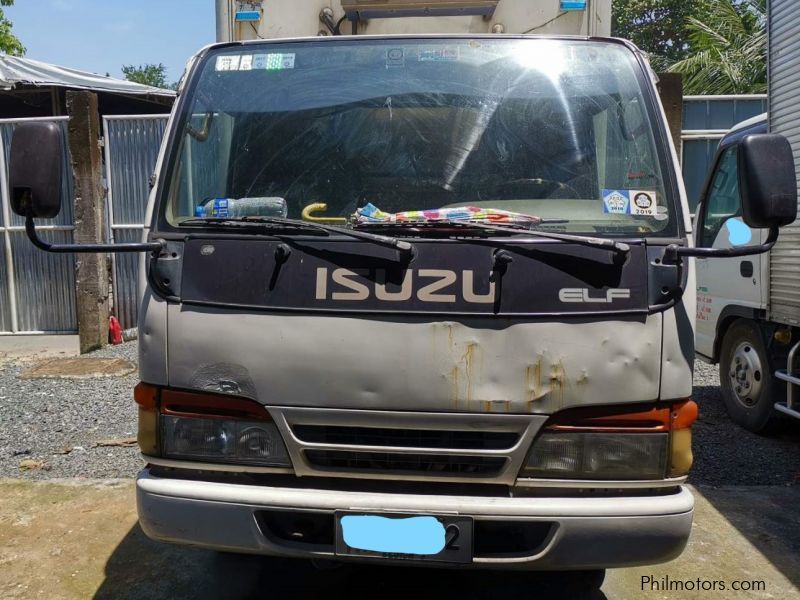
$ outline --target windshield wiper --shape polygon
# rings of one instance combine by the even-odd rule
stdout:
[[[611,250],[619,253],[626,254],[630,252],[630,246],[626,243],[608,239],[589,236],[543,231],[531,229],[521,229],[517,227],[507,227],[500,225],[495,225],[479,223],[469,223],[469,225],[480,229],[492,231],[508,232],[519,235],[529,235],[543,238],[575,243],[583,245]]]
[[[246,216],[237,218],[221,218],[217,217],[193,218],[179,222],[179,226],[193,226],[202,225],[240,227],[254,227],[273,226],[320,232],[343,235],[358,239],[362,239],[380,245],[393,248],[405,253],[414,253],[415,247],[409,242],[392,237],[386,236],[334,226],[308,222],[296,219],[264,216]]]
[[[453,221],[434,221],[378,222],[360,223],[358,227],[367,228],[375,227],[380,228],[432,229],[454,227],[461,229],[477,229],[500,232],[512,235],[524,235],[573,243],[610,250],[622,254],[627,254],[630,250],[630,246],[625,243],[603,238],[537,230],[524,226],[486,224],[469,221],[451,220]],[[548,224],[552,221],[543,221],[543,223]]]

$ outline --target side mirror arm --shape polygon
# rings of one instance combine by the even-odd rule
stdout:
[[[779,234],[779,227],[776,226],[769,229],[769,233],[767,238],[764,243],[759,245],[738,247],[721,249],[717,248],[692,248],[684,247],[673,244],[667,246],[664,255],[663,262],[666,264],[680,264],[682,258],[686,257],[709,258],[726,258],[748,256],[761,254],[771,250],[777,241]]]
[[[26,216],[25,229],[28,237],[33,244],[38,248],[44,251],[54,253],[90,253],[105,252],[116,253],[123,252],[127,253],[134,252],[152,252],[158,254],[166,248],[166,242],[162,240],[153,242],[135,243],[103,244],[51,244],[39,238],[35,228],[34,219],[30,216]]]

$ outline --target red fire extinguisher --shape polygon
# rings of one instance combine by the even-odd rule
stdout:
[[[109,333],[110,343],[114,345],[118,345],[123,343],[123,335],[121,326],[119,320],[115,316],[111,316],[109,322]]]

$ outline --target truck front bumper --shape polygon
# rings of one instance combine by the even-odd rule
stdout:
[[[336,555],[332,543],[321,542],[318,534],[314,543],[297,542],[270,529],[262,515],[286,515],[287,520],[313,515],[317,525],[328,522],[332,532],[335,510],[349,510],[382,513],[449,514],[472,517],[476,524],[476,553],[468,567],[543,570],[600,569],[660,563],[676,558],[686,545],[691,529],[694,500],[688,489],[683,487],[657,495],[613,497],[509,497],[422,495],[352,492],[236,484],[157,477],[145,468],[137,478],[137,502],[140,523],[145,533],[152,539],[225,551],[306,558],[354,560]],[[503,533],[511,525],[513,529],[532,528],[541,533],[541,540],[532,539],[530,549],[502,548]],[[480,535],[495,537],[491,552],[477,553]],[[417,562],[403,559],[357,559],[408,564]]]

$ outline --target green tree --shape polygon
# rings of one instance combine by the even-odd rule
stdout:
[[[13,24],[6,16],[2,8],[0,8],[0,52],[14,56],[23,56],[26,50],[21,41],[13,34],[12,29]],[[0,6],[13,6],[14,0],[0,0]]]
[[[160,88],[168,88],[166,77],[166,66],[160,62],[159,64],[129,65],[123,65],[121,70],[127,80],[142,84]]]
[[[690,41],[692,50],[689,56],[673,64],[669,70],[684,75],[684,90],[686,94],[739,94],[767,92],[767,0],[711,0],[709,13],[705,19],[689,18]]]
[[[706,17],[710,0],[613,0],[612,11],[612,35],[631,40],[640,48],[650,54],[653,65],[657,70],[666,68],[670,64],[686,57],[691,49],[688,27],[689,19]]]

